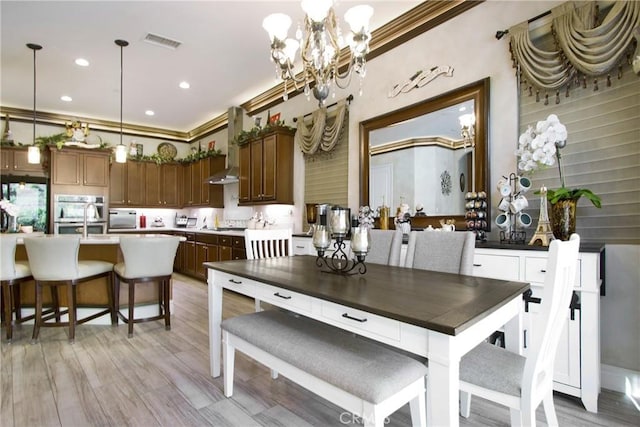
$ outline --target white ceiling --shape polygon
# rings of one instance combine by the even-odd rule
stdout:
[[[26,47],[27,42],[44,46],[37,54],[37,111],[119,122],[120,118],[120,48],[114,44],[114,39],[125,39],[131,44],[124,49],[123,122],[131,124],[187,132],[226,112],[229,107],[239,105],[276,85],[274,65],[270,61],[268,36],[262,28],[262,19],[270,13],[281,12],[289,14],[293,21],[290,37],[304,16],[299,0],[283,1],[38,1],[12,1],[0,0],[1,76],[0,106],[33,110],[33,51]],[[422,2],[411,0],[375,1],[336,0],[335,10],[341,22],[345,11],[353,5],[368,3],[374,7],[371,29],[376,29]],[[181,46],[174,50],[143,42],[148,32],[182,42]],[[83,68],[73,64],[78,56],[89,60],[91,66]],[[185,79],[192,85],[189,90],[179,89],[178,84]],[[72,96],[73,101],[69,103],[59,100],[62,95]],[[150,118],[143,113],[150,108],[156,115]]]

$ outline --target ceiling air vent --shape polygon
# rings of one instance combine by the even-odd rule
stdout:
[[[151,33],[149,33],[145,36],[144,41],[146,42],[157,45],[174,50],[180,46],[183,43],[166,37]]]

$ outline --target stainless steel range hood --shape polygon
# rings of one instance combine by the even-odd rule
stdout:
[[[227,184],[239,182],[239,169],[237,161],[238,155],[238,146],[231,143],[242,130],[243,122],[243,110],[239,107],[231,107],[228,111],[228,143],[227,168],[223,171],[217,173],[207,178],[205,182],[211,184],[223,185]]]

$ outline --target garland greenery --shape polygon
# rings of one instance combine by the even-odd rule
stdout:
[[[247,131],[243,130],[231,141],[232,144],[240,146],[244,145],[250,141],[278,129],[286,129],[290,131],[295,131],[296,129],[294,127],[286,126],[283,121],[275,121],[277,122],[270,123],[262,127],[255,126],[251,129]]]
[[[221,149],[212,149],[214,150],[196,151],[183,158],[178,159],[174,159],[164,156],[159,153],[148,155],[128,156],[128,159],[139,161],[151,161],[157,164],[176,162],[184,164],[192,163],[210,157],[217,157],[222,155]],[[42,150],[48,146],[55,146],[59,149],[63,149],[68,138],[65,132],[56,134],[36,137],[35,144]],[[24,144],[19,142],[7,141],[0,141],[0,146],[9,146],[26,147],[30,144]],[[101,139],[99,149],[115,148],[115,146]],[[255,128],[259,130],[260,128]]]

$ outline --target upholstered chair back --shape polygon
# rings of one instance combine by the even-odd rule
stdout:
[[[143,238],[135,237],[120,237],[120,247],[124,260],[124,264],[117,272],[126,278],[137,278],[163,276],[171,275],[173,271],[173,266],[179,243],[180,238],[176,236],[172,236],[152,237],[148,236]]]
[[[78,263],[78,256],[80,244],[80,236],[43,236],[39,237],[25,237],[24,242],[27,253],[32,274],[34,278],[39,281],[72,280],[79,278],[80,274]]]
[[[450,232],[426,230],[428,231],[414,231],[410,233],[409,238],[405,267],[423,269],[450,273],[472,275],[474,250],[475,246],[475,235],[471,232]]]
[[[366,256],[366,263],[384,264],[395,266],[400,266],[400,259],[403,237],[403,233],[399,230],[388,230],[372,229],[369,231],[370,237],[370,248]]]

